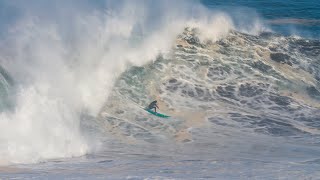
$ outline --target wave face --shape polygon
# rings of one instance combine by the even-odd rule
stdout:
[[[242,174],[247,178],[254,172],[254,177],[269,179],[284,177],[298,178],[315,177],[319,174],[314,169],[319,167],[317,154],[319,153],[320,102],[319,81],[320,70],[318,61],[320,54],[320,41],[291,37],[286,37],[268,32],[263,32],[256,35],[251,35],[234,30],[230,30],[218,39],[210,40],[201,38],[201,27],[187,27],[177,37],[173,48],[167,53],[158,56],[154,61],[142,66],[132,66],[118,78],[110,95],[98,119],[102,132],[109,134],[106,143],[112,150],[107,150],[105,154],[112,154],[116,151],[133,156],[143,156],[151,160],[150,168],[130,173],[141,177],[149,177],[142,173],[148,173],[147,169],[158,170],[158,166],[153,165],[158,155],[161,159],[171,158],[175,160],[174,165],[170,166],[166,164],[167,160],[162,164],[173,172],[163,177],[193,178],[206,177],[218,177],[230,179],[237,179],[236,174]],[[173,117],[169,119],[157,118],[143,110],[154,99],[158,100],[160,111]],[[301,169],[301,174],[282,174],[286,171],[295,171],[296,168]],[[208,170],[196,175],[199,170],[190,171],[199,167]],[[194,172],[187,176],[180,172]],[[219,165],[220,169],[211,166]],[[230,173],[229,168],[235,169]]]
[[[318,175],[314,169],[318,167],[319,140],[320,114],[319,70],[320,41],[280,36],[276,34],[263,32],[258,35],[246,34],[232,30],[216,41],[200,41],[201,31],[197,28],[186,28],[178,37],[173,48],[169,53],[158,56],[155,61],[142,66],[132,66],[119,77],[98,119],[102,131],[108,134],[107,146],[112,148],[104,153],[113,155],[115,150],[133,157],[146,157],[149,162],[148,167],[138,172],[129,173],[138,177],[147,177],[150,169],[157,171],[159,167],[152,164],[157,164],[158,159],[174,159],[175,163],[170,166],[168,160],[164,160],[162,170],[172,172],[163,176],[169,178],[184,178],[215,177],[237,179],[237,174],[242,174],[246,179],[253,176],[268,179],[283,177],[299,178],[314,177]],[[169,119],[160,119],[148,113],[142,109],[155,99],[159,101],[160,112],[173,116]],[[295,171],[296,168],[302,170],[297,174],[282,174],[287,171]],[[180,172],[191,173],[186,175]],[[205,170],[198,174],[200,170]]]
[[[76,4],[56,2],[50,4],[40,3],[20,4],[4,1],[5,6],[11,7],[19,12],[14,22],[6,25],[7,31],[1,34],[0,51],[0,164],[23,163],[35,163],[52,159],[103,153],[113,157],[131,155],[135,153],[166,158],[197,159],[196,163],[208,160],[222,162],[234,160],[239,163],[240,169],[253,161],[274,163],[281,162],[281,168],[286,172],[286,163],[306,164],[310,161],[318,165],[319,144],[320,70],[319,58],[320,54],[320,41],[294,37],[283,36],[272,32],[258,16],[239,22],[233,15],[222,11],[210,11],[196,2],[170,1],[153,2],[145,1],[108,1],[104,3],[92,4],[82,0]],[[168,119],[160,119],[147,113],[143,108],[154,99],[158,99],[160,111],[172,117]],[[305,174],[316,175],[312,170],[305,169]],[[264,169],[264,164],[256,168]],[[94,165],[87,167],[94,169]],[[228,165],[222,168],[228,169]]]
[[[319,102],[320,98],[319,85],[320,72],[318,59],[320,51],[320,42],[316,40],[310,40],[279,36],[271,33],[262,33],[256,36],[233,31],[229,32],[226,36],[215,42],[200,42],[198,29],[186,28],[184,32],[178,36],[175,48],[166,56],[159,56],[154,62],[142,67],[132,67],[121,76],[115,85],[113,94],[105,109],[115,116],[105,117],[108,123],[119,128],[123,136],[149,139],[152,134],[153,124],[170,132],[177,141],[189,142],[193,140],[192,133],[186,133],[191,127],[206,128],[213,126],[212,132],[216,131],[216,127],[220,126],[231,131],[251,132],[255,134],[262,134],[272,137],[319,137]],[[160,109],[178,119],[177,124],[167,122],[164,128],[161,120],[155,120],[138,107],[147,105],[153,99],[160,99]]]

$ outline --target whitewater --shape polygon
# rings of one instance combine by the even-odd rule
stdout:
[[[275,13],[271,16],[255,3],[239,1],[237,5],[228,2],[194,1],[38,1],[20,2],[0,0],[0,29],[0,136],[0,178],[9,179],[19,178],[30,179],[318,179],[320,164],[320,109],[320,47],[318,14],[314,13],[314,17],[293,17],[289,14],[277,17]],[[158,100],[159,111],[170,116],[167,120],[154,116],[142,109],[154,100]],[[318,3],[313,1],[300,7],[311,11]],[[285,8],[299,8],[291,0]],[[265,5],[276,9],[278,1]]]

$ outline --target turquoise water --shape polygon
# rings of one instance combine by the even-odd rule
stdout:
[[[265,19],[271,28],[276,32],[287,35],[298,35],[310,38],[320,38],[320,1],[314,0],[307,1],[297,0],[272,0],[268,1],[244,0],[234,1],[228,0],[220,1],[202,0],[201,2],[207,7],[214,10],[223,10],[232,15],[237,20],[245,18],[249,18],[253,14],[258,15]],[[280,19],[287,19],[287,21],[283,20],[277,23],[270,23],[271,19],[273,21]],[[289,20],[294,19],[296,20]]]

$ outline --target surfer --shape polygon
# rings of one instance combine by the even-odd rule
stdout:
[[[148,107],[147,109],[150,109],[148,110],[154,109],[155,113],[157,108],[159,109],[159,107],[157,105],[157,100],[154,100],[156,101],[151,102]]]

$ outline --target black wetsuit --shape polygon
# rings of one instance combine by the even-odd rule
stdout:
[[[153,103],[152,101],[148,107],[148,109],[154,109],[155,113],[156,112],[156,108],[160,108],[157,106],[157,101],[153,101]]]

